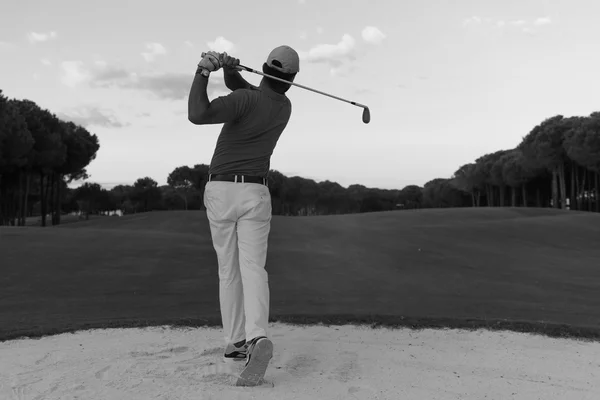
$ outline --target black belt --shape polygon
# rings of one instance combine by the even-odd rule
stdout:
[[[266,178],[256,176],[236,175],[210,175],[209,173],[208,181],[223,181],[227,182],[248,183],[253,183],[262,184],[268,186],[268,182]]]

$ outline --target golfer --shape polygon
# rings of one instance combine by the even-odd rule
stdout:
[[[188,118],[194,125],[223,124],[211,162],[204,197],[214,247],[218,259],[220,308],[226,348],[224,358],[247,361],[237,383],[238,386],[255,386],[261,382],[273,353],[273,343],[268,339],[269,297],[268,275],[265,269],[272,211],[271,198],[267,183],[271,155],[291,116],[291,103],[285,94],[291,85],[264,76],[258,88],[250,84],[239,74],[239,60],[224,53],[208,52],[199,63],[189,96]],[[299,70],[299,55],[290,46],[279,46],[271,52],[262,68],[264,73],[292,82]],[[225,84],[233,92],[210,102],[206,93],[209,75],[223,67]]]

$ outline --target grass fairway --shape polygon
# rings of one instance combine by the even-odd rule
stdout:
[[[273,217],[267,266],[271,291],[271,319],[286,322],[311,323],[317,322],[332,323],[365,322],[395,326],[485,328],[544,333],[549,336],[600,337],[600,214],[541,209],[489,208],[410,211],[315,217]],[[52,228],[0,228],[0,340],[94,328],[180,324],[194,326],[220,324],[217,266],[205,212],[158,212],[122,217],[109,217]]]

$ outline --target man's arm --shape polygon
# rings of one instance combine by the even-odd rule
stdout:
[[[190,93],[188,104],[188,117],[189,121],[196,125],[217,124],[232,122],[242,117],[249,109],[249,99],[247,90],[239,90],[231,92],[229,95],[218,97],[211,102],[208,98],[206,90],[207,88],[208,78],[198,73],[195,77]]]
[[[236,69],[230,68],[223,68],[224,74],[224,80],[226,87],[233,91],[240,89],[249,89],[253,86],[243,78],[241,74]]]
[[[190,92],[188,100],[188,117],[189,121],[195,124],[199,121],[209,108],[210,104],[207,93],[208,78],[200,74],[200,68],[197,69]]]
[[[238,89],[251,89],[253,86],[242,77],[237,68],[240,63],[240,60],[227,54],[225,51],[221,56],[222,60],[223,69],[225,85],[231,90],[234,91]]]

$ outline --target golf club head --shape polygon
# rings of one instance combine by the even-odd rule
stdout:
[[[368,107],[365,107],[363,111],[362,118],[363,122],[366,124],[368,124],[369,123],[371,118],[370,113],[370,111]]]

